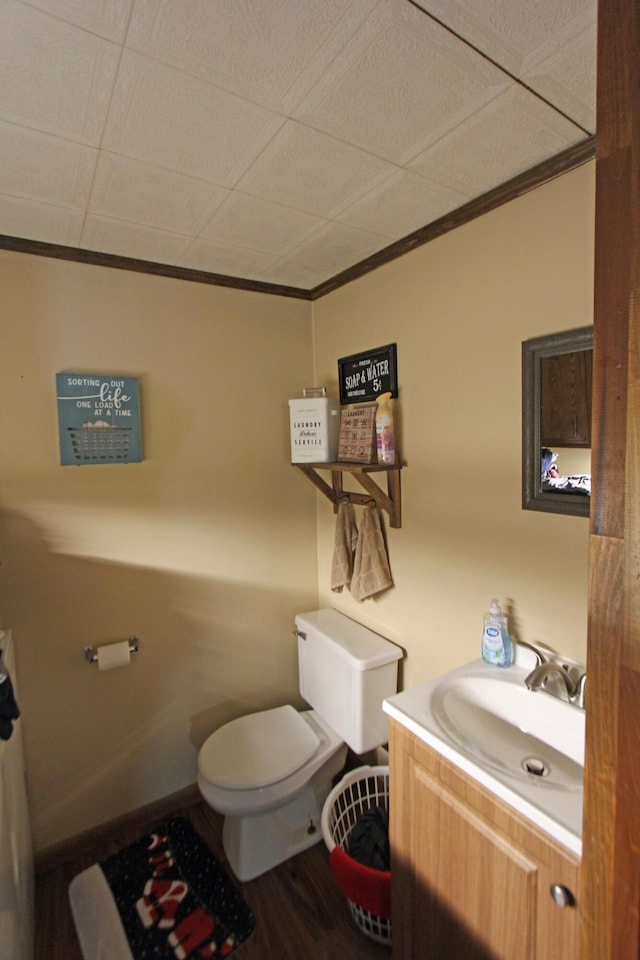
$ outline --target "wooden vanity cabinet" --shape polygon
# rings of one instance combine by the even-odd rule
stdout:
[[[392,960],[572,960],[578,956],[578,906],[576,901],[580,860],[396,722],[390,718],[390,837],[392,853]]]

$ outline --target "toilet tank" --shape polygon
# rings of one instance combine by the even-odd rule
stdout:
[[[387,719],[382,709],[382,701],[396,692],[398,660],[403,656],[400,648],[357,622],[330,608],[296,615],[295,620],[297,629],[300,694],[358,755],[388,742]]]

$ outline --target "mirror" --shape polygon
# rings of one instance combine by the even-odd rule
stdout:
[[[522,473],[522,507],[526,509],[589,517],[590,503],[591,392],[593,349],[593,326],[575,330],[531,339],[522,343],[523,427]]]

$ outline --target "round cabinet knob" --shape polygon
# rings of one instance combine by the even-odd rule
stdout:
[[[562,908],[570,907],[575,905],[575,900],[573,895],[568,888],[560,884],[552,884],[550,887],[550,894],[556,905]]]

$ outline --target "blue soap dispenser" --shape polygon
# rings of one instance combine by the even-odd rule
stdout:
[[[489,610],[484,617],[484,626],[482,642],[482,659],[486,662],[495,666],[506,667],[511,666],[513,659],[513,649],[508,630],[507,617],[503,614],[497,599],[492,599]]]

